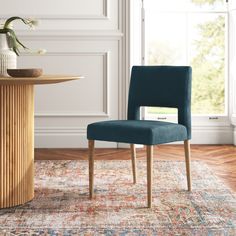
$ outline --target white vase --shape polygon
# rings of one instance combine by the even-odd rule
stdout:
[[[17,57],[14,51],[10,49],[8,44],[7,37],[5,33],[0,33],[0,76],[3,77],[8,77],[7,70],[8,69],[15,69],[17,66]]]

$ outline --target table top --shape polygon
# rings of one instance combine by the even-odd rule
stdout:
[[[51,84],[69,81],[73,80],[77,80],[83,78],[83,76],[79,76],[63,75],[43,75],[39,77],[17,77],[0,77],[0,85],[10,85],[14,84],[21,85],[34,85],[47,84]]]

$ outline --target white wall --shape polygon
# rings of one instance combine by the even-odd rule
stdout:
[[[0,13],[0,17],[8,18],[9,16],[18,15],[25,17],[34,17],[40,20],[40,26],[33,32],[29,30],[22,24],[15,24],[20,39],[31,49],[44,48],[48,51],[46,55],[42,56],[37,56],[30,54],[23,53],[18,59],[18,67],[24,68],[38,67],[43,68],[45,73],[82,75],[86,77],[80,80],[60,84],[39,86],[35,90],[36,94],[35,99],[35,143],[36,147],[87,147],[86,130],[87,124],[95,121],[124,118],[126,98],[126,93],[121,88],[127,86],[127,74],[128,63],[125,63],[125,56],[127,40],[124,33],[128,30],[125,28],[126,14],[123,9],[127,9],[127,1],[123,0],[72,0],[68,1],[62,0],[23,0],[19,1],[9,0],[1,4]],[[98,144],[107,147],[117,147],[116,143],[103,143]]]

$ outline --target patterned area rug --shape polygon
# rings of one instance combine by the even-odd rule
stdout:
[[[95,178],[95,197],[93,201],[88,200],[88,169],[86,161],[36,161],[35,199],[23,206],[0,210],[0,235],[87,235],[158,235],[162,236],[173,235],[194,235],[198,236],[207,235],[211,236],[216,235],[236,235],[236,196],[215,176],[211,172],[207,166],[200,162],[192,162],[193,193],[186,192],[185,163],[176,161],[154,161],[153,199],[153,209],[146,209],[146,162],[138,159],[138,184],[132,185],[131,161],[96,161]]]

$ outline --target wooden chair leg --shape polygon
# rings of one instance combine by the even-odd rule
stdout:
[[[131,150],[132,166],[133,179],[133,183],[136,184],[137,177],[136,164],[136,153],[135,144],[131,144],[130,146]]]
[[[93,191],[94,185],[94,142],[95,144],[94,140],[90,140],[88,141],[89,143],[89,195],[90,199],[92,199],[94,194],[94,189]]]
[[[185,156],[186,167],[187,181],[188,191],[191,191],[191,172],[190,157],[190,142],[189,140],[185,140],[184,142]]]
[[[152,174],[153,170],[153,147],[152,145],[148,145],[147,148],[147,196],[148,204],[148,208],[151,208],[152,206],[152,178],[153,172]]]

